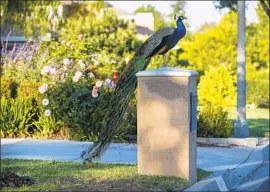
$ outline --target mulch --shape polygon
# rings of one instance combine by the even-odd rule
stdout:
[[[2,172],[1,170],[0,177],[0,189],[4,188],[5,187],[13,187],[11,188],[18,187],[27,185],[31,185],[35,183],[34,179],[28,176],[20,176],[12,172],[7,172],[9,171]]]

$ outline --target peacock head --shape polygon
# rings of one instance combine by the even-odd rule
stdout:
[[[179,21],[180,20],[181,21],[185,19],[188,19],[184,16],[179,16],[176,14],[175,13],[174,18],[175,20]]]
[[[184,19],[188,19],[184,16],[179,16],[175,14],[174,17],[174,18],[176,21],[177,27],[181,27],[184,26],[183,21]]]

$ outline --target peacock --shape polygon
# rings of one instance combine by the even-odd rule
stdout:
[[[124,114],[128,106],[130,100],[137,86],[136,73],[142,70],[145,70],[150,62],[151,58],[156,55],[163,55],[163,66],[167,66],[166,59],[166,53],[176,45],[180,39],[184,37],[186,33],[186,29],[183,20],[186,19],[184,16],[179,16],[179,17],[175,15],[174,18],[176,21],[177,28],[169,27],[162,28],[157,31],[142,44],[138,49],[117,81],[115,88],[111,95],[105,97],[100,99],[100,103],[98,105],[99,111],[103,111],[104,108],[104,114],[97,114],[102,118],[106,120],[100,132],[98,137],[98,141],[82,152],[81,157],[84,158],[85,162],[90,162],[94,159],[100,158],[100,157],[107,148],[111,142],[122,120]]]

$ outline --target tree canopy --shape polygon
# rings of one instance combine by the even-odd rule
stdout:
[[[229,8],[231,10],[236,11],[237,9],[237,0],[216,0],[218,1],[213,1],[214,4],[216,8],[220,10],[224,8]],[[270,1],[268,0],[260,0],[260,3],[262,7],[264,12],[268,15],[269,18],[270,16]]]

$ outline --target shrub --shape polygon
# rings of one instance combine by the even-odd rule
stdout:
[[[36,111],[34,104],[31,100],[28,100],[20,98],[19,97],[15,99],[3,97],[1,98],[0,115],[1,137],[11,137],[30,136],[29,132],[29,128],[31,128],[34,118]]]
[[[247,103],[250,104],[254,104],[257,106],[262,106],[269,107],[269,74],[268,70],[263,70],[257,71],[259,70],[255,70],[251,71],[251,74],[248,74],[247,81]]]
[[[235,82],[235,78],[232,74],[232,73],[227,67],[223,66],[219,66],[217,67],[213,67],[210,71],[206,71],[205,75],[200,78],[200,82],[198,85],[198,97],[199,103],[200,105],[204,105],[209,103],[215,106],[216,105],[221,105],[222,107],[227,106],[233,106],[235,105],[236,97],[236,88],[234,84]]]
[[[40,109],[40,113],[38,115],[38,120],[32,123],[35,125],[35,130],[33,134],[34,136],[39,138],[42,137],[49,138],[53,136],[54,135],[58,134],[62,128],[62,124],[59,120],[58,122],[54,116],[49,116],[49,117],[44,114],[42,109]]]
[[[2,78],[1,81],[1,90],[0,95],[5,97],[8,98],[13,98],[17,97],[17,91],[19,84],[15,82],[8,78]]]
[[[17,92],[18,97],[21,97],[25,99],[33,99],[37,101],[41,101],[42,98],[38,91],[38,87],[42,84],[40,83],[35,83],[25,82],[21,82],[18,87]]]
[[[229,137],[232,135],[232,131],[233,123],[229,120],[228,116],[228,112],[224,111],[223,107],[219,106],[215,106],[210,104],[206,105],[199,111],[198,116],[198,136],[201,137],[217,137],[215,138]]]
[[[47,94],[50,101],[50,108],[55,118],[63,122],[65,126],[71,128],[71,135],[75,136],[76,139],[81,140],[97,140],[97,133],[94,129],[90,129],[90,127],[94,127],[92,125],[93,122],[88,121],[90,116],[98,102],[99,98],[92,98],[91,91],[91,84],[89,81],[79,82],[74,82],[70,79],[51,87]]]

